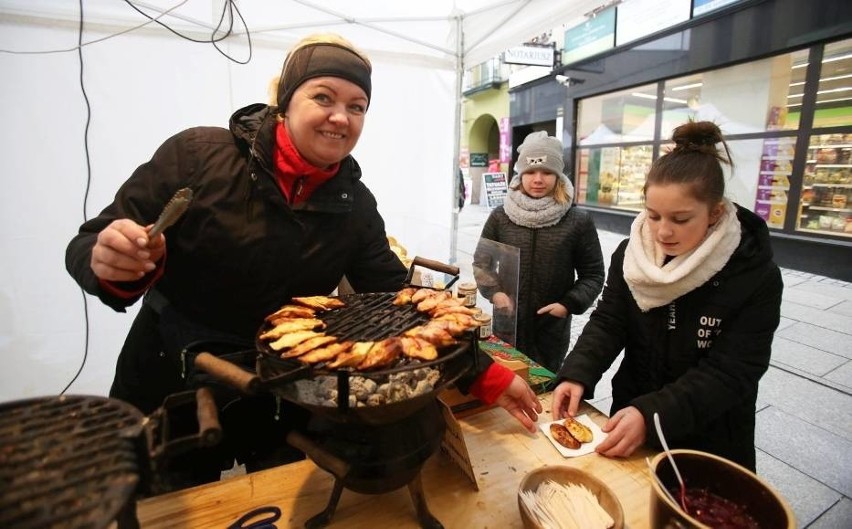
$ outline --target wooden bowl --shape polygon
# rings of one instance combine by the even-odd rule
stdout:
[[[794,513],[784,498],[766,482],[748,469],[729,460],[709,453],[686,449],[673,449],[671,453],[688,488],[705,488],[711,492],[736,503],[747,506],[749,513],[761,528],[772,529],[793,529],[797,527]],[[656,481],[651,479],[651,527],[677,527],[695,529],[711,529],[684,512],[679,505],[671,501]],[[669,461],[663,452],[654,457],[651,464],[654,471],[667,488],[674,486],[677,481]]]
[[[574,484],[583,485],[595,495],[600,505],[610,516],[614,521],[613,529],[624,529],[624,514],[621,504],[612,490],[603,482],[585,471],[567,466],[555,465],[542,467],[529,472],[522,480],[519,487],[518,502],[523,525],[527,529],[542,529],[542,527],[528,510],[521,497],[521,492],[530,491],[536,491],[541,483],[549,480],[562,484]]]

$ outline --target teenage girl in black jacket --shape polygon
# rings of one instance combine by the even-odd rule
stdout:
[[[604,292],[585,329],[559,370],[560,383],[553,394],[552,409],[554,418],[576,414],[580,400],[593,398],[595,385],[623,349],[625,356],[612,382],[613,398],[611,417],[602,430],[609,435],[596,450],[606,456],[628,456],[642,444],[661,447],[652,421],[655,411],[660,415],[663,432],[670,446],[705,450],[755,470],[754,431],[758,382],[768,368],[774,332],[779,323],[783,284],[778,267],[773,263],[768,231],[764,221],[751,212],[725,199],[722,163],[729,163],[728,149],[716,124],[692,121],[674,130],[675,148],[654,163],[645,181],[645,210],[636,217],[629,238],[614,252]],[[724,153],[716,148],[721,142]]]

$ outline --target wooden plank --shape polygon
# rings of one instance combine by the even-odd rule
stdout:
[[[542,433],[529,434],[504,410],[497,408],[464,419],[461,423],[475,476],[480,488],[478,492],[461,470],[442,454],[436,454],[425,464],[422,471],[424,492],[431,511],[445,527],[522,528],[517,499],[517,488],[525,473],[544,465],[565,464],[586,470],[603,481],[614,490],[624,509],[626,526],[635,529],[649,528],[650,485],[644,460],[645,450],[627,459],[613,459],[593,454],[572,458],[563,458]],[[143,529],[190,528],[224,528],[251,509],[267,505],[278,505],[283,513],[277,527],[303,527],[305,521],[325,508],[333,486],[333,478],[308,460],[144,500],[138,504],[138,516]],[[335,528],[366,529],[376,527],[419,528],[415,512],[406,487],[379,496],[359,494],[344,490],[330,526]],[[601,426],[607,417],[585,404],[582,412],[587,413]],[[541,396],[545,410],[549,410],[550,400],[550,394]],[[539,419],[549,421],[549,412]]]

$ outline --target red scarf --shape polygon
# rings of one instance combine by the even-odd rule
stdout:
[[[274,152],[275,176],[279,187],[289,204],[298,204],[306,201],[320,185],[329,180],[337,173],[340,166],[339,162],[333,165],[328,169],[320,169],[306,161],[299,153],[291,141],[283,122],[279,122],[276,127],[276,148]]]

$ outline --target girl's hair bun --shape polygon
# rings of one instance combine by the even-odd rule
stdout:
[[[712,147],[714,152],[716,144],[723,141],[722,133],[718,126],[714,123],[707,121],[694,122],[690,121],[674,129],[672,139],[676,145],[675,149],[701,150],[706,151],[708,147]]]

